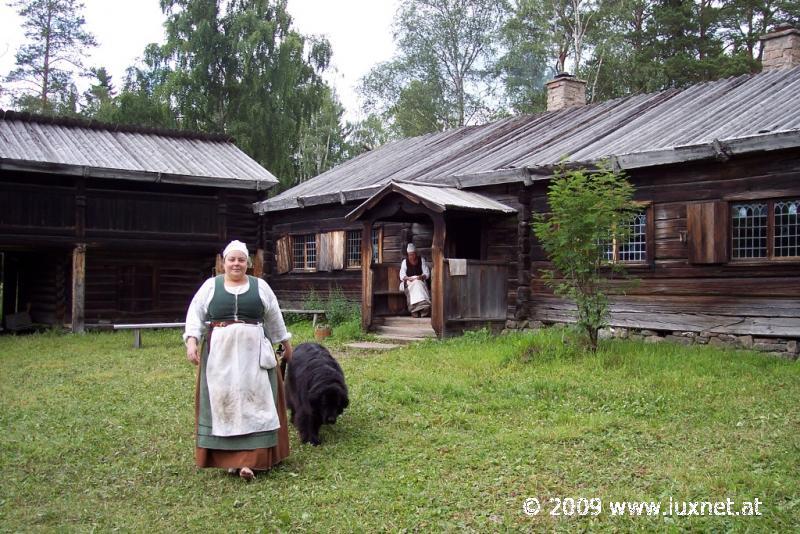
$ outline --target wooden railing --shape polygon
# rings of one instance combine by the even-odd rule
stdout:
[[[466,276],[451,276],[450,271],[449,260],[445,259],[444,284],[444,316],[446,321],[456,321],[505,320],[507,312],[507,291],[508,265],[501,262],[467,260]]]

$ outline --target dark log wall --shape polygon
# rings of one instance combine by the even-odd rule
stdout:
[[[225,234],[222,241],[237,239],[246,243],[251,251],[256,248],[256,244],[261,242],[259,238],[259,218],[253,214],[253,204],[256,199],[254,192],[245,192],[234,190],[221,192],[221,200],[224,200],[224,210],[220,206],[218,213],[223,213]]]
[[[31,173],[0,172],[0,251],[5,257],[4,284],[15,289],[13,303],[9,290],[4,293],[3,312],[24,311],[29,304],[32,320],[45,324],[63,324],[70,321],[72,250],[79,243],[86,243],[86,284],[85,316],[88,324],[127,321],[182,321],[190,299],[203,279],[212,274],[215,256],[230,239],[241,239],[254,251],[260,246],[259,219],[252,211],[252,204],[261,198],[257,191],[223,190],[218,188],[113,180],[88,179]]]
[[[401,223],[383,223],[382,262],[399,265],[406,254],[406,249],[410,236],[413,243],[421,249],[421,253],[428,261],[431,257],[430,250],[432,239],[432,226],[428,225]]]
[[[282,274],[277,274],[275,259],[275,242],[284,235],[312,234],[337,230],[362,230],[361,222],[349,223],[343,217],[358,205],[352,203],[345,205],[322,206],[268,213],[262,217],[265,240],[265,272],[269,283],[283,307],[301,307],[312,291],[319,297],[324,297],[335,288],[341,289],[347,299],[357,302],[361,299],[361,269],[346,269],[327,272],[302,272],[292,271]]]
[[[88,323],[100,323],[108,321],[123,322],[182,322],[185,318],[187,309],[193,295],[203,281],[213,274],[214,258],[211,254],[199,259],[193,255],[157,254],[140,254],[135,257],[91,250],[86,253],[86,319]]]
[[[726,262],[713,264],[690,263],[687,242],[681,240],[681,232],[687,232],[687,204],[703,201],[728,201],[730,196],[800,196],[800,151],[786,151],[719,162],[689,165],[634,172],[629,176],[636,189],[636,199],[653,202],[654,226],[654,260],[650,266],[629,269],[630,274],[640,279],[640,283],[625,288],[625,294],[613,298],[611,324],[626,327],[673,331],[708,331],[744,335],[800,337],[800,262],[763,261],[747,263]],[[547,322],[571,320],[572,306],[554,297],[537,276],[531,279],[530,317]],[[546,211],[545,187],[542,183],[531,188],[532,206],[535,211]],[[548,267],[542,252],[532,238],[532,267],[536,269]],[[726,245],[729,254],[730,240],[728,235]],[[687,241],[700,238],[689,235]]]

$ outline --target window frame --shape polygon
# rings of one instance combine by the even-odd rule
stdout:
[[[612,259],[605,261],[610,265],[621,265],[627,267],[648,267],[652,265],[654,261],[655,236],[654,213],[653,201],[635,201],[634,203],[639,210],[636,215],[645,214],[644,245],[645,243],[645,259],[641,260],[620,260],[619,257],[621,244],[617,242],[616,236],[612,236]]]
[[[345,270],[361,270],[361,243],[363,235],[363,229],[346,229],[345,250]],[[352,264],[350,260],[350,254],[349,246],[351,242],[350,235],[352,233],[358,233],[358,240],[356,241],[358,245],[358,264]]]
[[[800,201],[800,193],[782,192],[764,192],[748,195],[734,195],[724,198],[728,205],[728,230],[729,234],[727,242],[728,250],[728,262],[733,265],[800,263],[800,255],[794,256],[775,256],[775,216],[774,207],[776,202]],[[766,236],[766,255],[762,257],[752,257],[738,258],[734,257],[734,235],[733,228],[734,206],[738,204],[753,204],[755,203],[766,204],[767,231]]]
[[[345,270],[360,270],[362,266],[360,257],[361,249],[361,240],[363,237],[363,229],[359,228],[346,230],[347,237],[345,241]],[[383,225],[375,226],[371,229],[371,247],[373,247],[371,264],[377,264],[382,263],[383,255]],[[358,232],[360,237],[358,242],[359,244],[359,261],[358,265],[352,265],[348,260],[348,251],[347,247],[349,242],[349,236],[350,232]],[[377,250],[374,248],[377,243]]]
[[[292,272],[317,272],[317,257],[319,246],[317,233],[290,234],[291,250]],[[296,240],[301,237],[304,238],[303,257],[303,266],[297,266],[295,251]],[[310,243],[314,243],[314,267],[309,267],[307,266],[309,262],[308,257],[308,246]]]
[[[377,258],[376,255],[376,250],[373,248],[372,251],[372,264],[379,264],[383,263],[383,240],[384,234],[382,225],[372,228],[371,232],[371,247],[375,247],[376,245],[376,238],[377,240]]]

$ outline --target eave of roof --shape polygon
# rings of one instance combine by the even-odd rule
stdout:
[[[611,167],[625,170],[706,160],[724,160],[736,155],[796,148],[800,148],[800,130],[788,131],[753,135],[730,140],[715,140],[710,142],[614,156],[605,159]],[[435,183],[463,189],[508,183],[522,183],[529,186],[532,182],[551,179],[559,165],[553,165],[519,169],[503,169],[502,170],[442,177]],[[253,204],[255,211],[259,214],[336,203],[344,204],[356,200],[365,200],[380,190],[387,184],[379,184],[357,190],[276,200],[270,199]],[[564,168],[594,167],[604,160],[571,162],[563,164]],[[421,185],[426,182],[413,182]]]
[[[209,187],[221,187],[233,189],[256,190],[256,191],[267,190],[277,184],[277,178],[274,182],[263,179],[254,179],[204,176],[132,170],[71,165],[0,158],[0,170],[87,177],[157,183],[169,183],[183,185],[193,185]]]
[[[490,212],[507,214],[516,213],[515,209],[497,201],[476,193],[461,190],[457,188],[433,184],[422,184],[410,182],[395,182],[394,180],[371,196],[364,202],[345,216],[345,220],[352,221],[358,220],[365,212],[379,204],[386,196],[396,192],[416,204],[422,204],[433,212],[440,213],[450,210],[478,212]]]

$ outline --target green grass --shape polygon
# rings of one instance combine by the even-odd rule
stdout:
[[[323,447],[300,446],[292,428],[292,454],[286,462],[248,484],[217,470],[197,470],[193,464],[193,407],[194,368],[187,364],[176,331],[144,333],[145,349],[131,349],[131,333],[0,337],[0,531],[295,531],[452,530],[497,531],[536,530],[631,530],[796,531],[800,526],[800,363],[707,347],[606,342],[597,355],[578,355],[563,330],[554,329],[534,335],[491,336],[483,332],[444,342],[430,342],[376,356],[354,355],[341,359],[351,392],[351,405],[337,425],[323,429]],[[762,499],[761,517],[613,517],[607,507],[610,500],[668,500],[670,496],[681,501]],[[597,517],[551,517],[549,497],[602,498],[604,511]],[[537,518],[521,514],[525,497],[538,497],[544,505]],[[311,338],[310,325],[292,325],[298,340]]]

